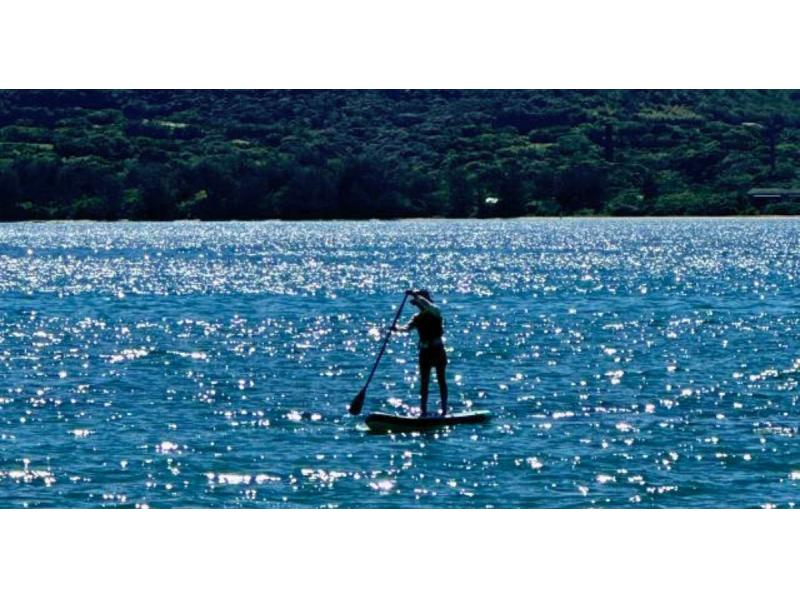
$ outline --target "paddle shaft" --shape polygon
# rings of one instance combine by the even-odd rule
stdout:
[[[366,390],[372,379],[382,357],[384,353],[392,332],[401,314],[408,295],[406,294],[403,299],[388,330],[385,338],[375,362],[373,367],[363,388],[362,392]]]

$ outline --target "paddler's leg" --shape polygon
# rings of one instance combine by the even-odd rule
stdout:
[[[420,393],[421,402],[420,407],[422,417],[423,416],[427,415],[427,409],[430,378],[431,370],[433,365],[429,350],[425,349],[421,349],[419,355],[420,382],[421,380]]]
[[[431,369],[430,364],[425,362],[421,356],[420,363],[420,373],[421,385],[420,389],[421,399],[421,416],[427,416],[427,408],[430,377]]]
[[[446,362],[439,362],[436,366],[436,374],[440,392],[442,417],[447,414],[448,391],[446,379],[446,374],[445,370],[446,366]]]

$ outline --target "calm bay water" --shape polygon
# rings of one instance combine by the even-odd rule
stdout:
[[[791,219],[544,220],[426,221],[343,223],[40,223],[0,225],[0,507],[65,507],[110,506],[191,507],[726,507],[793,506],[800,496],[800,448],[798,441],[800,221]],[[405,287],[429,287],[445,313],[452,406],[492,410],[492,424],[417,435],[369,436],[345,409],[363,382]],[[418,404],[414,337],[394,337],[368,394],[365,410],[403,411]]]

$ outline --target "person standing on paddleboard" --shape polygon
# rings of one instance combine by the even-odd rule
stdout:
[[[411,296],[411,303],[420,310],[405,326],[396,326],[392,329],[399,332],[407,332],[413,329],[417,330],[419,334],[419,365],[421,384],[420,390],[421,400],[421,415],[426,417],[431,369],[435,368],[440,392],[442,417],[447,414],[448,391],[445,373],[447,362],[447,357],[443,340],[443,320],[440,310],[434,303],[430,294],[427,290],[409,290],[405,293]]]

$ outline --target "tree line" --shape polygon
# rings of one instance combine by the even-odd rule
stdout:
[[[0,219],[268,219],[392,218],[407,217],[499,217],[588,214],[637,215],[800,213],[793,202],[753,205],[746,192],[752,187],[800,187],[796,165],[800,149],[800,93],[785,90],[535,91],[397,90],[393,91],[77,91],[0,91]]]

